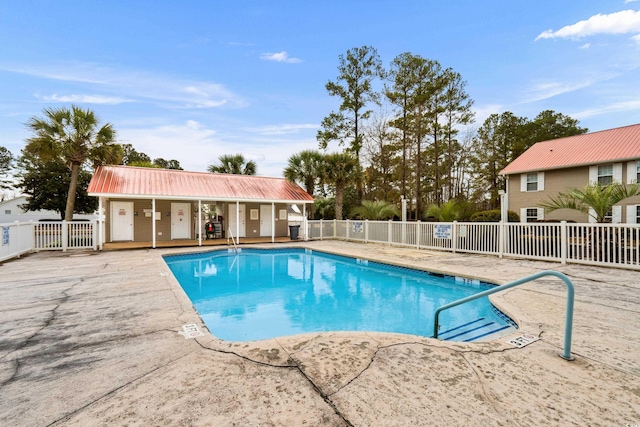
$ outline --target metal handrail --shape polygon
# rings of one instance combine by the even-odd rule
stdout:
[[[435,311],[434,328],[434,338],[438,338],[439,318],[440,312],[455,306],[498,292],[529,282],[544,276],[554,276],[561,279],[567,287],[567,296],[564,339],[564,348],[561,357],[567,360],[573,360],[571,353],[572,326],[573,318],[574,296],[574,286],[570,279],[562,273],[555,271],[546,270],[523,278],[470,296],[447,304],[440,307]]]
[[[237,254],[238,251],[238,248],[236,244],[235,240],[231,231],[231,229],[229,226],[228,231],[229,234],[228,234],[231,238],[233,245]]]

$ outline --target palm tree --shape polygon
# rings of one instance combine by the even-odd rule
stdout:
[[[579,211],[587,214],[594,218],[598,223],[605,223],[606,217],[613,207],[625,199],[636,195],[640,195],[640,185],[635,183],[627,185],[615,182],[609,185],[591,184],[586,186],[582,189],[572,189],[565,193],[560,193],[555,197],[551,197],[549,201],[543,202],[540,206],[544,208],[548,213],[559,209],[570,209]]]
[[[458,220],[460,217],[461,211],[461,207],[457,201],[452,199],[444,203],[439,206],[437,204],[433,204],[428,207],[426,211],[426,217],[433,217],[437,219],[441,222],[450,222]]]
[[[342,220],[342,212],[344,196],[344,191],[347,184],[356,182],[359,169],[359,162],[350,153],[337,153],[326,155],[324,159],[323,170],[323,176],[326,182],[334,186],[335,190],[335,209],[336,219]]]
[[[288,166],[285,168],[283,173],[285,178],[290,181],[303,183],[306,191],[309,195],[313,196],[316,184],[321,174],[320,166],[324,157],[318,150],[304,150],[297,154],[293,154],[288,160]]]
[[[351,211],[351,215],[354,216],[359,215],[362,219],[379,220],[383,220],[399,216],[399,209],[394,205],[385,201],[370,201],[364,200],[362,204]]]
[[[118,164],[122,156],[123,150],[121,145],[115,143],[115,131],[112,125],[107,123],[98,129],[99,119],[91,110],[82,108],[72,105],[71,109],[65,108],[54,109],[50,108],[43,109],[45,118],[33,117],[27,122],[27,127],[34,132],[35,136],[27,139],[26,151],[44,161],[56,159],[62,159],[67,165],[71,172],[71,176],[65,212],[65,221],[72,221],[73,215],[79,174],[83,165],[88,161],[95,167],[105,164]]]
[[[219,160],[220,164],[216,165],[209,165],[207,169],[209,172],[218,173],[235,174],[252,175],[256,175],[257,167],[256,162],[249,160],[247,162],[242,154],[230,155],[226,154],[219,156]]]

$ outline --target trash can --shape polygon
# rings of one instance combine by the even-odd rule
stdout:
[[[297,240],[298,238],[300,225],[289,225],[290,236],[291,240]]]

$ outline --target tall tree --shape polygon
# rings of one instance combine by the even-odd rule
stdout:
[[[445,121],[444,128],[444,136],[446,140],[446,157],[445,162],[446,184],[448,191],[446,195],[446,200],[455,198],[459,195],[458,171],[457,164],[459,159],[464,156],[463,146],[456,138],[459,131],[459,127],[471,124],[474,120],[474,114],[471,108],[473,103],[466,91],[466,81],[463,80],[460,74],[449,68],[444,72],[445,76],[444,97],[443,95]]]
[[[59,213],[61,219],[65,219],[65,213],[68,190],[71,178],[68,167],[61,158],[53,158],[45,162],[23,150],[22,156],[18,160],[19,171],[18,175],[19,181],[17,185],[27,197],[27,202],[20,207],[26,210],[34,211],[41,210],[52,210]],[[87,190],[92,174],[82,168],[79,173],[76,200],[74,204],[74,213],[93,213],[98,207],[98,199],[88,196]]]
[[[379,95],[372,86],[375,79],[384,77],[384,72],[380,58],[375,48],[368,46],[349,49],[344,57],[341,53],[339,57],[339,74],[336,81],[329,81],[325,86],[330,96],[339,96],[342,100],[338,113],[333,112],[328,116],[324,118],[321,124],[322,128],[316,135],[321,149],[326,149],[330,141],[338,141],[340,145],[349,144],[349,150],[354,154],[358,163],[362,142],[362,121],[367,119],[372,111],[365,109],[370,102],[379,103]]]
[[[371,200],[373,199],[391,201],[397,201],[402,193],[399,192],[395,184],[401,172],[398,168],[399,158],[397,153],[400,142],[400,133],[389,124],[389,115],[384,112],[371,116],[366,128],[363,149],[363,159],[366,165],[364,173],[365,187],[365,197]]]
[[[162,158],[157,158],[153,160],[153,164],[160,168],[167,169],[179,170],[183,170],[180,165],[179,161],[173,159],[169,160],[166,160]]]
[[[207,169],[209,172],[218,173],[235,174],[252,175],[256,175],[257,167],[256,163],[252,160],[247,161],[242,154],[231,155],[225,154],[220,156],[219,157],[219,164],[215,165],[209,165]]]
[[[499,190],[504,188],[504,179],[498,173],[525,150],[522,150],[524,136],[523,132],[526,118],[518,117],[510,112],[505,112],[499,115],[495,114],[490,115],[478,130],[473,142],[473,149],[474,155],[471,161],[476,189],[477,198],[482,199],[488,198],[489,208],[497,208],[499,204]]]
[[[9,174],[12,169],[14,159],[12,153],[6,148],[0,145],[0,190],[7,190],[13,187],[9,178]]]
[[[89,161],[93,167],[104,164],[118,164],[122,156],[122,146],[115,143],[115,131],[112,125],[107,123],[99,127],[99,118],[90,110],[73,105],[70,109],[62,107],[58,109],[50,108],[44,109],[44,117],[33,117],[27,122],[27,126],[35,135],[27,140],[25,151],[36,156],[43,162],[59,159],[63,160],[71,172],[64,219],[68,221],[73,220],[73,215],[79,176],[83,165]]]
[[[578,135],[588,132],[588,128],[583,128],[578,125],[579,121],[563,114],[555,112],[551,110],[545,110],[540,113],[530,122],[526,124],[527,145],[530,146],[537,142]]]
[[[323,176],[327,184],[331,185],[334,189],[335,199],[335,211],[336,219],[343,220],[343,207],[345,188],[349,183],[357,182],[359,172],[358,161],[350,153],[333,153],[325,156],[323,168],[324,168]]]
[[[123,152],[120,164],[125,165],[142,164],[151,163],[151,158],[146,154],[142,152],[138,152],[131,144],[122,144]]]
[[[306,192],[313,197],[315,188],[321,177],[321,166],[324,156],[318,150],[304,150],[299,153],[291,155],[288,160],[288,164],[283,173],[285,178],[292,182],[302,183],[305,187]]]

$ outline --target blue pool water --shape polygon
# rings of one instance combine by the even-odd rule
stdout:
[[[451,276],[444,276],[375,262],[344,257],[306,249],[293,248],[272,250],[244,249],[239,252],[216,251],[185,255],[165,256],[165,261],[211,332],[220,339],[235,341],[249,341],[310,332],[329,331],[366,331],[393,332],[427,336],[433,336],[434,313],[438,306],[496,286],[488,283]],[[471,341],[488,334],[513,327],[513,323],[490,304],[487,297],[441,312],[439,338],[446,339]]]

